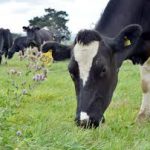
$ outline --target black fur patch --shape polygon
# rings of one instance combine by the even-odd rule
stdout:
[[[70,58],[71,54],[72,45],[68,46],[70,45],[65,45],[55,42],[49,41],[51,42],[46,42],[46,43],[42,45],[41,49],[43,53],[45,53],[49,51],[51,48],[52,52],[52,55],[54,59],[54,60],[59,61]]]
[[[50,49],[54,51],[56,50],[59,44],[59,43],[51,41],[52,42],[47,42],[42,45],[42,49],[41,47],[43,53],[45,53],[49,51]]]
[[[146,32],[142,33],[141,37],[145,40],[150,40],[150,32]]]
[[[82,43],[83,45],[87,45],[91,43],[93,41],[101,41],[101,39],[100,35],[97,31],[93,30],[83,30],[79,31],[75,39],[75,43],[74,44],[78,43]]]

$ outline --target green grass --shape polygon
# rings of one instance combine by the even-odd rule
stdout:
[[[1,65],[0,68],[0,150],[73,150],[150,150],[150,123],[145,123],[141,124],[133,123],[140,108],[141,99],[140,78],[138,66],[133,66],[130,62],[125,62],[121,69],[120,69],[118,85],[115,92],[111,103],[105,114],[106,123],[96,129],[86,130],[76,127],[74,120],[76,105],[76,101],[73,83],[72,82],[67,71],[68,61],[54,63],[52,67],[49,70],[48,75],[48,79],[37,85],[30,92],[31,95],[26,95],[20,98],[15,98],[15,88],[12,84],[12,80],[16,81],[19,86],[23,80],[25,80],[28,84],[34,84],[32,80],[32,74],[25,76],[26,69],[24,61],[20,61],[16,56],[13,60],[9,61],[7,65]],[[21,77],[10,77],[7,72],[12,68],[15,68],[23,72]],[[23,88],[20,85],[19,89]],[[10,92],[7,92],[9,88]]]

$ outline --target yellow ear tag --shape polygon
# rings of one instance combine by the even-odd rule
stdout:
[[[52,50],[50,50],[46,53],[42,53],[42,55],[40,59],[44,64],[51,64],[53,61]]]
[[[126,47],[131,45],[131,42],[125,35],[124,40],[124,46]]]

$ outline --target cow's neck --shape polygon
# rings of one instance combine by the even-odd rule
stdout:
[[[121,29],[127,25],[131,24],[136,23],[140,24],[142,15],[144,2],[146,0],[110,0],[110,1],[107,6],[101,18],[97,24],[95,28],[98,31],[106,36],[113,37],[117,35]]]
[[[143,29],[143,33],[138,43],[140,43],[135,48],[128,52],[123,52],[119,54],[116,55],[116,56],[119,61],[118,66],[120,67],[122,63],[125,59],[129,59],[133,61],[133,63],[138,63],[142,64],[147,60],[150,55],[150,45],[146,46],[146,41],[150,40],[150,30],[149,25],[150,27],[149,17],[148,13],[150,9],[150,2],[146,0],[110,0],[101,18],[98,22],[95,28],[98,31],[102,34],[109,37],[115,37],[122,29],[124,27],[127,25],[132,24],[139,24],[141,25]],[[146,36],[147,39],[145,41],[145,37],[143,39],[143,35]]]

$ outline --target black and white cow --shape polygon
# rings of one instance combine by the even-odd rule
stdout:
[[[77,125],[85,127],[97,127],[100,121],[104,122],[104,115],[103,117],[105,111],[109,105],[112,98],[112,96],[117,84],[119,68],[123,61],[124,61],[124,57],[120,58],[119,54],[126,51],[128,55],[132,49],[136,46],[137,42],[142,31],[141,26],[133,24],[126,27],[122,30],[114,38],[110,38],[101,36],[99,32],[92,30],[84,30],[79,32],[76,38],[69,67],[69,71],[72,79],[74,82],[76,92],[77,100],[77,104],[76,121]],[[129,37],[132,42],[132,44],[128,46],[125,45],[125,41],[124,37]]]
[[[41,49],[43,53],[48,52],[50,50],[52,51],[52,55],[54,60],[59,61],[67,59],[69,59],[71,54],[71,46],[67,46],[56,42],[47,42],[43,44]]]
[[[58,43],[61,43],[61,41],[65,40],[66,36],[61,34],[61,32],[57,30],[50,30],[53,34],[53,40]]]
[[[11,34],[9,29],[6,29],[0,28],[0,65],[2,61],[2,56],[4,53],[6,59],[8,53],[8,49],[12,46],[13,41],[12,34]]]
[[[57,35],[54,34],[53,38],[55,42],[56,40],[57,43],[61,43],[61,40],[62,42],[65,38],[65,36]]]
[[[48,30],[44,29],[40,29],[39,27],[25,27],[24,25],[23,29],[27,34],[27,45],[33,47],[37,47],[40,52],[40,47],[44,42],[49,41],[53,41],[53,33]]]
[[[150,55],[150,17],[149,13],[150,7],[150,1],[146,0],[110,0],[101,18],[98,22],[94,30],[83,30],[78,33],[72,50],[72,54],[69,66],[68,68],[72,79],[74,83],[76,92],[77,100],[76,121],[77,125],[84,127],[97,127],[101,121],[103,121],[103,116],[106,110],[110,103],[112,96],[117,84],[118,76],[119,69],[122,64],[124,60],[129,59],[136,63],[144,64],[142,70],[142,79],[143,99],[141,107],[139,114],[139,117],[150,117],[150,73],[149,69],[150,65],[150,59],[148,59]]]
[[[13,44],[11,48],[9,49],[8,53],[8,57],[10,60],[13,56],[15,52],[17,52],[21,51],[23,56],[24,54],[24,52],[27,47],[27,37],[25,36],[21,37],[18,37],[15,39]]]

